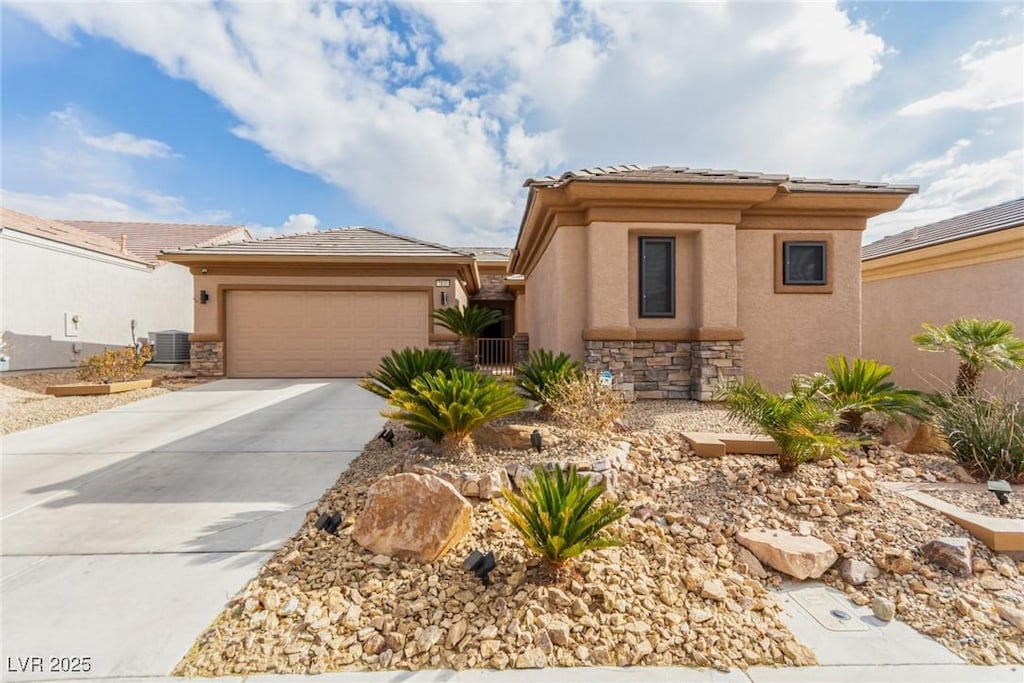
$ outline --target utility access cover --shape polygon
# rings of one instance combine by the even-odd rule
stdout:
[[[791,591],[788,596],[808,613],[822,626],[831,631],[843,632],[864,631],[870,630],[870,626],[862,621],[846,600],[840,600],[834,595],[824,589],[814,590]]]

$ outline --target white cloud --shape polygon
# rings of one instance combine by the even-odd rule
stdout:
[[[307,213],[290,214],[287,219],[282,225],[277,227],[261,225],[255,225],[247,226],[250,233],[256,238],[266,238],[284,235],[306,233],[316,230],[320,223],[317,216]]]
[[[996,49],[988,40],[976,44],[972,49],[957,60],[961,69],[963,84],[956,88],[943,91],[905,106],[898,112],[903,115],[923,115],[951,109],[978,111],[990,110],[1024,101],[1024,43]]]
[[[162,158],[171,156],[172,148],[164,142],[148,138],[141,138],[126,132],[117,132],[106,135],[94,135],[86,131],[85,127],[74,108],[69,106],[63,110],[52,112],[51,117],[74,131],[83,142],[92,147],[104,151],[144,158]]]

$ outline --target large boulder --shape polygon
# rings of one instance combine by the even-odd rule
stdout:
[[[351,537],[361,545],[374,553],[427,562],[435,560],[455,545],[470,530],[472,506],[453,485],[434,475],[404,473],[380,479],[370,487],[366,506],[355,522]]]
[[[824,541],[812,536],[799,536],[783,531],[752,531],[748,530],[737,533],[736,538],[737,542],[748,549],[759,560],[777,570],[798,579],[818,578],[835,563],[838,558],[836,551]]]
[[[556,441],[548,429],[524,425],[509,424],[505,425],[485,425],[478,428],[472,434],[474,440],[477,444],[497,449],[528,450],[533,448],[531,440],[532,433],[536,429],[540,432],[543,448],[554,445]]]
[[[948,445],[940,433],[930,424],[921,422],[912,417],[904,417],[902,424],[892,419],[888,423],[880,439],[883,444],[895,445],[907,453],[929,453],[944,452],[948,449]]]

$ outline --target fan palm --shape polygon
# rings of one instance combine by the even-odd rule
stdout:
[[[475,344],[480,335],[487,327],[500,321],[503,316],[500,311],[476,306],[454,307],[433,310],[432,316],[434,321],[459,336],[462,347],[461,352],[462,360],[471,366],[474,362],[476,353]]]
[[[729,387],[724,395],[731,416],[760,429],[774,440],[779,448],[778,460],[780,471],[786,473],[794,471],[803,462],[841,453],[842,448],[848,444],[835,435],[833,431],[837,418],[835,411],[817,400],[816,395],[828,379],[819,374],[805,383],[794,381],[791,393],[777,394],[769,392],[759,383],[753,380],[742,380]]]
[[[574,465],[566,475],[557,466],[553,475],[543,467],[538,467],[532,477],[523,483],[521,494],[515,494],[507,489],[502,489],[505,505],[498,504],[499,510],[521,535],[528,548],[542,557],[554,568],[560,568],[587,550],[623,545],[621,540],[604,532],[605,528],[625,516],[626,510],[617,502],[596,503],[606,488],[603,483],[593,484],[589,478],[579,474]]]
[[[923,350],[933,352],[952,351],[960,357],[954,392],[958,396],[974,395],[982,371],[988,367],[1005,370],[1024,368],[1024,341],[1016,337],[1013,323],[999,319],[987,320],[972,318],[958,318],[940,327],[925,323],[924,332],[913,337],[913,341]]]
[[[922,392],[897,387],[895,383],[887,380],[893,372],[892,367],[874,360],[855,358],[851,361],[843,355],[829,356],[826,361],[830,372],[828,377],[817,375],[812,378],[797,378],[800,385],[806,387],[809,381],[819,381],[818,393],[825,403],[838,412],[842,426],[851,431],[858,431],[862,428],[863,416],[866,412],[878,412],[889,416],[902,423],[905,414],[921,420],[927,419],[929,412],[924,401]]]
[[[525,400],[510,386],[489,376],[485,377],[476,372],[456,368],[446,371],[440,370],[432,374],[425,374],[412,380],[410,389],[394,389],[388,400],[395,409],[382,412],[386,417],[400,420],[413,430],[442,445],[445,454],[452,457],[458,456],[467,446],[466,439],[474,429],[489,422],[521,410],[525,405]]]

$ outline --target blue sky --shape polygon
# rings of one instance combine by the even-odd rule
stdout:
[[[920,184],[922,191],[899,212],[872,220],[866,239],[1024,195],[1024,10],[1020,3],[980,3],[598,4],[576,3],[303,5],[298,3],[3,4],[2,12],[2,187],[4,205],[48,217],[243,223],[262,235],[364,223],[451,244],[511,244],[524,206],[523,179],[584,166],[631,163],[739,169]]]

